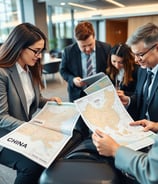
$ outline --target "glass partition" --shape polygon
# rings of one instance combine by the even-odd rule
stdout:
[[[19,23],[20,23],[20,20],[19,15],[20,11],[18,10],[20,6],[19,5],[19,0],[0,0],[0,18],[1,16],[0,21],[0,44],[4,42],[4,41],[8,36],[8,35],[13,28],[14,27]]]

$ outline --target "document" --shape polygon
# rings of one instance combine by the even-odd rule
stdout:
[[[102,72],[101,72],[99,73],[98,73],[88,77],[82,79],[81,81],[86,83],[86,85],[90,85],[100,79],[106,75]]]
[[[105,76],[95,82],[89,86],[85,89],[84,88],[84,92],[87,94],[90,94],[94,92],[104,88],[110,85],[113,85],[110,79],[106,74]]]
[[[119,98],[113,85],[107,85],[106,87],[90,94],[75,101],[76,106],[81,115],[85,122],[92,132],[93,132],[97,129],[98,129],[108,134],[121,145],[127,146],[135,150],[137,150],[152,144],[154,143],[154,138],[153,140],[154,133],[150,131],[146,132],[142,131],[143,127],[139,126],[130,126],[129,123],[133,121],[133,120],[128,113],[122,104],[122,103]]]
[[[4,136],[0,139],[0,145],[20,153],[41,165],[47,168],[55,159],[66,144],[72,136],[73,130],[79,116],[79,114],[76,109],[75,104],[71,103],[63,103],[60,105],[54,102],[47,102],[43,108],[31,121],[20,126],[16,129],[8,134]]]

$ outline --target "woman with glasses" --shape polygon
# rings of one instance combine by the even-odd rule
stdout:
[[[48,100],[55,101],[58,103],[61,103],[61,99],[57,97],[53,97],[49,99],[42,97],[40,93],[40,90],[43,86],[41,79],[42,66],[40,61],[41,59],[43,50],[46,48],[46,38],[44,34],[38,28],[31,24],[27,23],[23,23],[15,27],[6,40],[0,48],[0,136],[1,136],[13,130],[24,123],[30,121],[37,108],[42,108]],[[38,179],[40,175],[44,168],[32,161],[22,155],[8,149],[0,147],[0,163],[7,166],[17,170],[17,176],[14,183],[17,184],[34,184],[38,183]]]
[[[137,72],[138,66],[139,65],[135,64],[133,55],[130,49],[126,44],[121,43],[115,45],[111,48],[110,53],[108,59],[108,66],[106,70],[106,72],[112,81],[114,85],[117,90],[122,90],[126,95],[131,96],[135,90],[137,81]]]

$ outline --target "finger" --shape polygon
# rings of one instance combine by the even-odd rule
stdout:
[[[101,131],[97,129],[95,132],[99,137],[104,137],[104,133]]]
[[[124,96],[124,95],[123,91],[118,90],[117,92],[118,96]]]
[[[60,104],[62,104],[62,101],[59,97],[57,103]]]
[[[57,101],[57,104],[60,105],[62,104],[62,101]]]
[[[58,97],[55,97],[53,98],[56,103],[60,105],[62,104],[62,100]]]
[[[143,131],[146,132],[150,130],[150,128],[148,127],[144,127]]]
[[[142,122],[140,121],[136,121],[128,123],[132,126],[135,126],[142,125]]]
[[[92,139],[96,142],[96,141],[98,137],[98,135],[94,132],[92,135]]]
[[[98,144],[96,139],[97,139],[93,133],[92,138],[92,140],[93,144],[97,147]]]
[[[124,92],[125,91],[120,90],[117,90],[118,95],[119,94],[122,94],[123,96]]]

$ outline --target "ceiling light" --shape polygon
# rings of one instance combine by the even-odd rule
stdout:
[[[69,2],[68,4],[72,6],[83,8],[91,10],[96,10],[96,8],[93,8],[91,7],[78,4]]]
[[[120,7],[124,7],[126,6],[113,0],[104,0],[106,1],[113,4],[118,6]]]
[[[61,2],[60,5],[63,6],[67,3],[64,2]]]

